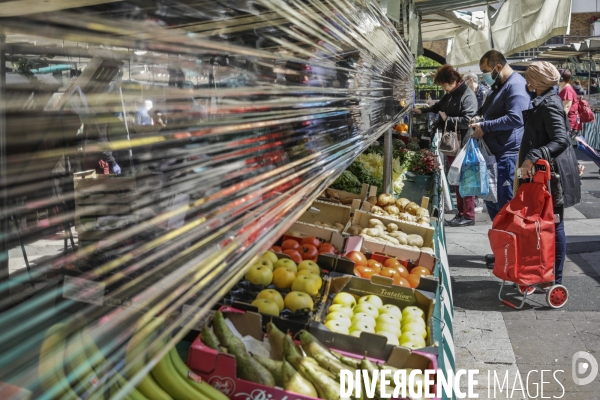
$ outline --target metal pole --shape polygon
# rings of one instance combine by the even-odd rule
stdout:
[[[587,90],[588,100],[590,99],[591,92],[590,94],[591,86],[591,75],[592,63],[592,59],[591,52],[588,52],[589,62],[588,81],[588,88]]]
[[[5,122],[6,102],[5,92],[6,82],[6,56],[5,49],[6,35],[0,35],[0,300],[8,299],[10,294],[8,282],[9,278],[9,260],[8,255],[9,225],[6,213],[7,205],[6,180],[6,126]]]
[[[383,167],[383,192],[386,194],[392,194],[392,161],[393,157],[392,142],[392,128],[389,128],[384,134],[384,144]]]

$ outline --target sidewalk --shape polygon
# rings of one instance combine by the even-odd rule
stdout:
[[[521,311],[511,309],[498,300],[499,281],[485,265],[484,255],[491,253],[487,236],[491,221],[486,213],[476,215],[475,227],[455,228],[446,228],[446,238],[450,267],[455,310],[453,330],[456,355],[457,369],[479,369],[479,398],[512,399],[542,398],[533,383],[529,384],[530,397],[521,391],[517,381],[513,395],[497,391],[496,396],[488,396],[488,372],[497,374],[501,383],[508,371],[508,386],[512,388],[518,371],[525,387],[528,372],[532,371],[530,380],[539,386],[541,370],[552,370],[544,375],[544,398],[560,397],[562,393],[561,387],[552,376],[553,371],[564,370],[556,375],[564,387],[565,395],[561,398],[571,400],[583,400],[600,399],[600,375],[588,386],[576,386],[572,378],[572,357],[578,351],[590,352],[600,363],[600,216],[591,219],[585,216],[596,216],[600,203],[600,199],[590,194],[600,183],[596,174],[583,182],[583,196],[581,207],[567,209],[565,217],[568,251],[563,282],[569,291],[569,301],[562,310],[554,310],[548,307],[543,293],[530,296]],[[506,292],[520,300],[516,291],[512,288]],[[444,218],[450,219],[454,216],[449,213]],[[586,171],[597,171],[591,168]]]

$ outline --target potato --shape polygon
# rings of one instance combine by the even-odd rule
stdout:
[[[373,228],[379,225],[384,226],[383,222],[380,221],[380,220],[373,218],[371,220],[370,218],[368,223],[370,228]]]
[[[416,222],[421,225],[428,226],[430,226],[430,218],[428,217],[419,217]]]
[[[384,215],[385,212],[382,208],[378,206],[373,206],[372,208],[371,206],[370,212],[376,215]]]
[[[335,223],[334,226],[340,233],[345,229],[345,226],[343,224],[339,223]]]
[[[400,244],[399,240],[390,236],[386,235],[383,235],[383,239],[387,240],[387,241],[392,243],[396,245]]]
[[[381,230],[377,228],[367,228],[362,230],[362,232],[370,236],[377,237],[382,233],[382,230]]]
[[[422,237],[420,235],[412,234],[410,235],[408,235],[408,245],[415,246],[419,248],[423,246],[424,242]]]
[[[321,225],[321,226],[329,228],[332,228],[332,225],[326,222],[323,222]]]
[[[406,205],[410,203],[410,200],[409,200],[405,198],[401,198],[396,201],[396,205],[402,213],[405,209]]]
[[[320,221],[316,221],[315,223],[314,221],[314,225],[321,226],[322,226],[322,223]]]
[[[385,207],[384,206],[384,210],[390,214],[394,215],[398,215],[400,212],[400,210],[394,205],[390,205]]]
[[[434,254],[434,252],[433,248],[426,247],[422,247],[420,250],[423,252]]]
[[[377,206],[384,207],[390,205],[395,205],[396,200],[393,195],[387,194],[382,194],[378,196]]]
[[[408,213],[412,215],[415,215],[417,211],[420,207],[415,203],[413,202],[411,202],[406,205],[405,210]]]
[[[416,222],[416,217],[412,215],[405,212],[406,213],[400,213],[399,218],[402,220],[409,222]]]
[[[398,225],[394,224],[395,223],[391,223],[387,225],[387,231],[390,232],[394,232],[399,230]]]
[[[417,217],[428,216],[429,216],[429,211],[425,208],[419,207],[416,212],[415,214]]]
[[[347,233],[355,236],[360,234],[361,232],[356,227],[352,226],[348,228]]]
[[[378,200],[376,196],[372,196],[368,197],[366,201],[372,204],[373,205],[377,205]]]

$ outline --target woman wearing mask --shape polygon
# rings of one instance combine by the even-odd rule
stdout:
[[[556,245],[555,278],[557,284],[562,284],[562,274],[566,253],[566,238],[564,230],[563,213],[564,209],[579,203],[581,196],[580,182],[577,170],[577,162],[567,128],[567,116],[560,97],[553,92],[553,86],[559,81],[560,73],[550,62],[533,62],[526,71],[527,89],[536,94],[531,109],[523,112],[525,122],[523,138],[518,160],[522,179],[528,179],[532,177],[535,162],[540,158],[547,159],[559,175],[564,195],[561,200],[553,194],[554,213],[556,217]],[[545,153],[550,155],[550,160],[544,157]]]
[[[434,83],[442,87],[446,92],[439,102],[430,107],[418,109],[412,109],[414,113],[418,114],[430,112],[437,113],[441,116],[438,122],[438,127],[442,132],[445,126],[447,130],[454,130],[456,125],[458,126],[459,141],[466,142],[469,128],[469,122],[476,114],[478,107],[477,98],[474,92],[467,87],[460,74],[451,65],[444,65],[437,70],[434,79]],[[456,214],[455,218],[447,222],[448,225],[457,227],[468,226],[473,226],[475,222],[475,196],[461,197],[459,192],[459,188],[455,186],[458,213]],[[447,157],[450,163],[454,162],[454,157]]]

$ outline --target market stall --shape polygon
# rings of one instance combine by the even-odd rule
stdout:
[[[454,368],[451,293],[442,220],[443,206],[435,147],[422,148],[403,123],[413,101],[414,59],[406,42],[376,3],[331,1],[323,4],[262,1],[255,3],[159,2],[156,7],[129,2],[88,2],[71,10],[43,9],[49,13],[4,17],[2,55],[26,84],[2,87],[1,135],[7,142],[3,214],[25,243],[39,246],[54,238],[75,238],[63,251],[37,257],[29,275],[3,275],[0,326],[0,398],[222,398],[242,394],[247,397],[285,399],[293,391],[298,398],[339,398],[339,371],[344,368],[441,369],[443,374]],[[37,290],[25,301],[10,305],[10,288],[35,281]],[[288,351],[283,377],[268,369]],[[335,315],[335,308],[348,312],[344,305],[359,301],[351,316]],[[366,277],[367,258],[380,270]],[[37,77],[39,72],[49,72],[57,83]],[[356,330],[343,325],[351,317],[357,320]],[[293,334],[308,357],[303,357],[288,331]]]

